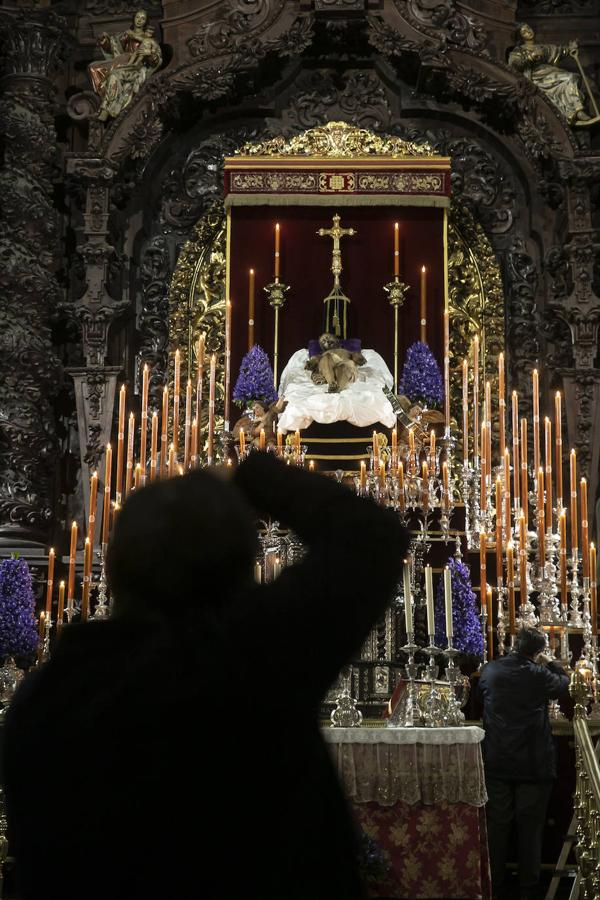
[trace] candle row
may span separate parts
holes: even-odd
[[[174,352],[173,394],[171,398],[168,385],[163,388],[161,415],[155,410],[148,416],[148,365],[143,366],[140,424],[137,429],[135,413],[130,412],[127,421],[127,436],[125,432],[126,406],[126,386],[122,385],[119,393],[117,447],[114,487],[114,502],[119,508],[131,490],[159,477],[175,474],[180,467],[186,470],[197,466],[204,443],[202,435],[203,401],[205,358],[205,337],[201,334],[197,347],[197,367],[195,383],[189,377],[185,391],[185,410],[183,418],[183,445],[180,444],[182,422],[181,407],[181,357],[179,349]],[[214,458],[215,422],[216,354],[210,356],[208,407],[207,454],[209,459]],[[102,542],[107,543],[112,489],[113,462],[112,444],[106,446],[104,490],[105,495]],[[226,308],[226,335],[230,329],[230,303]],[[225,378],[230,377],[228,356],[226,352],[225,363]],[[95,510],[95,504],[90,500],[91,515]],[[92,475],[92,491],[97,488]],[[150,448],[148,453],[148,431],[150,431]],[[135,453],[139,436],[139,454]]]
[[[296,430],[291,441],[291,451],[297,463],[300,462],[302,455],[302,448],[300,431]],[[246,435],[245,431],[242,427],[239,432],[239,456],[240,460],[246,456],[250,449],[250,445]],[[283,433],[279,428],[276,435],[276,455],[283,458],[285,454],[284,452]],[[258,443],[258,450],[267,450],[266,433],[264,427],[259,430]]]
[[[427,631],[432,643],[436,632],[433,587],[433,571],[431,565],[426,565],[424,569],[427,624]],[[413,601],[411,586],[410,565],[405,561],[403,569],[403,585],[405,620],[405,628],[408,636],[414,634]],[[454,634],[453,627],[452,590],[451,571],[449,567],[445,566],[443,572],[445,620],[446,638],[453,638]]]

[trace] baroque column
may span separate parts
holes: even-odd
[[[80,298],[64,304],[64,310],[77,321],[81,329],[84,366],[68,370],[74,381],[80,449],[85,515],[89,515],[89,488],[91,472],[98,469],[102,484],[103,474],[100,464],[110,438],[116,383],[121,366],[105,366],[108,349],[108,335],[111,324],[129,305],[128,301],[115,298],[109,286],[111,267],[117,260],[117,253],[110,241],[109,230],[110,193],[116,169],[108,160],[101,158],[72,156],[67,162],[67,173],[85,189],[85,202],[83,235],[85,242],[79,248],[85,270],[85,291]],[[96,544],[100,539],[100,529],[96,529]],[[98,490],[99,503],[103,493]]]
[[[53,188],[56,175],[57,146],[54,119],[54,87],[52,79],[63,45],[66,22],[47,9],[14,11],[4,8],[0,10],[0,35],[6,71],[1,80],[0,113],[0,134],[5,144],[5,161],[0,177],[0,386],[0,547],[32,547],[46,543],[52,522],[56,465],[58,449],[52,400],[61,382],[61,368],[51,342],[50,320],[58,302],[60,289],[55,274],[58,262],[57,214],[53,207]]]
[[[567,186],[568,237],[561,250],[561,257],[564,262],[563,277],[554,280],[554,296],[550,306],[570,334],[572,349],[573,367],[562,371],[566,403],[569,444],[577,449],[580,473],[588,477],[591,502],[590,515],[592,521],[599,484],[600,456],[600,370],[597,366],[598,340],[600,325],[600,296],[594,291],[595,269],[600,253],[600,243],[592,222],[591,207],[591,188],[600,176],[600,156],[591,156],[560,162],[560,172]]]

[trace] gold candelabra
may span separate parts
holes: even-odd
[[[393,280],[384,285],[384,290],[388,295],[390,304],[394,310],[394,392],[398,394],[398,340],[399,318],[399,310],[404,304],[406,294],[410,286],[400,281],[399,277],[395,276]]]
[[[274,383],[275,388],[277,387],[278,373],[278,353],[279,331],[279,312],[283,308],[286,298],[286,294],[290,287],[282,283],[277,276],[274,281],[263,288],[269,299],[269,304],[274,310],[275,319],[274,322],[274,346],[273,361]]]

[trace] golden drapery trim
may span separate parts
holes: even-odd
[[[341,194],[260,194],[229,194],[224,202],[225,208],[236,206],[325,206],[332,208],[354,206],[412,206],[446,208],[450,207],[450,199],[442,195],[351,194],[347,193]]]

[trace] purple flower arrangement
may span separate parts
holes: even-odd
[[[437,362],[427,344],[418,340],[408,348],[399,387],[399,391],[411,401],[432,408],[440,409],[443,405],[444,397],[443,379]]]
[[[233,401],[242,408],[256,401],[269,405],[277,400],[278,396],[274,386],[274,376],[267,353],[259,345],[255,345],[246,354],[242,361],[239,374],[233,392]]]
[[[35,601],[29,569],[24,560],[13,557],[2,561],[0,565],[0,657],[17,656],[30,656],[38,649],[38,634],[35,616]]]
[[[457,650],[483,658],[483,640],[476,597],[472,587],[469,567],[458,558],[452,557],[446,562],[451,572],[454,637],[454,645]],[[446,649],[444,591],[443,577],[439,579],[435,600],[436,646]]]

